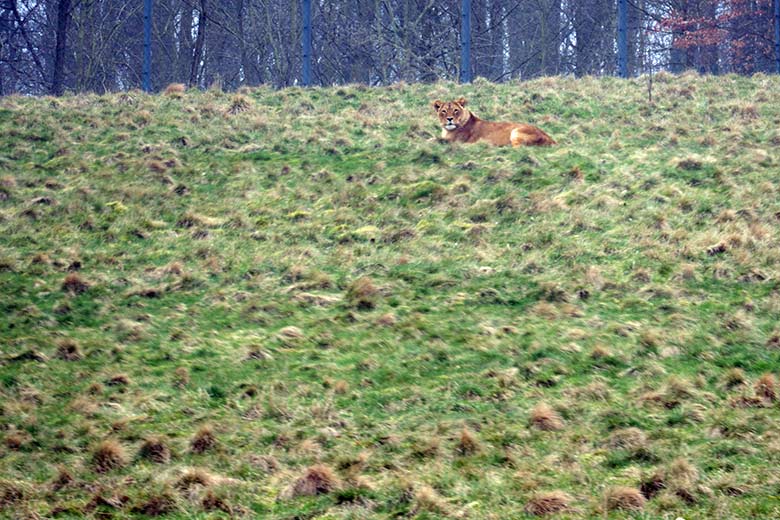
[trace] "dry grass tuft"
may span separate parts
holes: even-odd
[[[770,373],[765,373],[756,382],[754,386],[755,392],[758,397],[765,399],[771,402],[775,401],[777,397],[776,388],[776,380],[774,375]]]
[[[553,303],[561,303],[569,301],[569,296],[564,288],[560,284],[553,282],[542,282],[539,286],[539,290],[543,299],[548,302]]]
[[[640,483],[640,491],[645,498],[649,500],[656,496],[660,492],[667,488],[666,478],[662,471],[656,471],[651,475]]]
[[[210,487],[214,482],[214,477],[205,470],[198,468],[193,468],[185,471],[177,480],[175,486],[177,489],[184,490],[188,490],[195,486]]]
[[[683,280],[695,280],[697,271],[696,265],[692,264],[684,264],[680,266],[679,273],[679,277]]]
[[[342,299],[339,297],[305,292],[301,292],[293,296],[293,300],[302,304],[303,305],[324,307],[338,303]]]
[[[145,325],[140,322],[122,318],[118,320],[114,325],[114,329],[118,338],[122,341],[135,342],[140,341],[147,338],[148,336]]]
[[[59,359],[67,361],[77,361],[83,358],[78,345],[76,342],[70,339],[65,339],[58,342],[56,356]]]
[[[323,452],[323,448],[321,444],[318,440],[314,439],[303,439],[298,445],[295,449],[296,453],[304,457],[310,457],[316,459],[320,458]]]
[[[129,385],[131,381],[129,377],[125,374],[115,374],[106,380],[105,383],[108,386],[125,386]]]
[[[678,487],[689,487],[696,483],[699,479],[699,473],[696,467],[684,458],[675,458],[667,467],[665,473],[666,481]]]
[[[728,251],[728,245],[724,242],[720,242],[716,244],[708,247],[706,251],[709,256],[713,256],[722,254]]]
[[[163,161],[155,159],[151,159],[153,160],[148,161],[147,166],[150,171],[157,173],[165,173],[168,169],[168,167]]]
[[[92,286],[82,277],[77,273],[68,273],[63,280],[61,287],[64,292],[74,295],[84,294]]]
[[[560,415],[551,407],[544,403],[540,403],[532,409],[530,417],[530,422],[533,427],[545,431],[556,431],[564,429],[564,422]]]
[[[12,506],[25,499],[26,494],[24,488],[20,485],[11,481],[0,480],[0,510]]]
[[[99,443],[93,451],[92,458],[92,464],[95,471],[99,473],[105,473],[115,469],[119,469],[127,465],[127,458],[123,447],[116,441],[109,439]]]
[[[51,265],[52,261],[50,257],[45,253],[37,253],[31,258],[30,263],[34,265]]]
[[[606,400],[610,398],[611,392],[608,385],[602,381],[593,381],[587,385],[580,387],[565,390],[565,395],[567,395],[577,399],[594,400]]]
[[[387,327],[395,325],[397,321],[395,314],[391,313],[387,313],[382,315],[377,318],[376,323],[381,326],[385,326]]]
[[[162,273],[170,275],[179,276],[184,273],[184,267],[182,263],[178,261],[173,261],[162,268]]]
[[[169,448],[162,437],[150,437],[145,440],[140,449],[138,455],[142,458],[158,464],[167,464],[171,458],[171,453]]]
[[[645,329],[640,332],[638,340],[640,345],[644,348],[649,350],[655,349],[662,343],[662,339],[657,331],[650,329]]]
[[[630,452],[635,453],[646,451],[648,447],[647,437],[643,431],[634,427],[619,429],[612,432],[608,440],[608,447],[616,449],[624,449]]]
[[[104,509],[106,508],[111,509],[121,509],[129,500],[129,496],[122,494],[112,494],[105,496],[101,489],[98,490],[84,507],[83,512],[89,512],[99,509],[97,508]]]
[[[293,326],[287,326],[279,330],[277,334],[277,338],[282,342],[286,344],[293,344],[299,342],[305,338],[305,334],[299,327]]]
[[[176,512],[178,508],[176,497],[170,493],[162,493],[160,494],[155,494],[145,500],[140,504],[133,508],[133,512],[148,516],[162,516],[169,515]]]
[[[6,175],[0,178],[0,187],[6,188],[7,189],[11,189],[16,187],[17,185],[16,179],[14,177],[7,175]]]
[[[333,389],[334,393],[338,395],[342,395],[346,394],[349,390],[349,383],[343,380],[339,380],[333,383]]]
[[[174,370],[173,385],[178,388],[185,388],[190,381],[190,377],[189,370],[185,367],[178,367]]]
[[[370,277],[361,277],[350,284],[347,289],[346,294],[346,299],[351,307],[361,310],[369,310],[375,308],[379,295],[379,291]]]
[[[284,279],[289,282],[297,282],[303,280],[305,276],[307,271],[305,267],[301,265],[295,264],[289,267],[284,275]]]
[[[56,492],[72,484],[75,480],[71,473],[64,467],[59,467],[57,475],[51,483],[52,491]]]
[[[746,376],[744,371],[740,368],[732,368],[726,373],[725,378],[725,384],[726,388],[730,389],[737,386],[740,386],[746,383]]]
[[[21,450],[25,443],[23,438],[20,434],[13,432],[6,434],[4,441],[5,446],[10,450],[15,451]]]
[[[252,465],[264,473],[269,475],[277,472],[281,467],[281,465],[277,459],[272,455],[250,455],[249,461]]]
[[[424,437],[416,441],[412,447],[411,453],[414,457],[422,459],[433,458],[439,455],[441,446],[441,440],[437,437]]]
[[[425,485],[421,485],[415,490],[413,497],[413,506],[411,512],[411,516],[426,512],[431,513],[435,513],[447,515],[449,512],[449,507],[447,503],[431,486]]]
[[[190,444],[192,452],[200,454],[214,449],[217,445],[217,440],[211,427],[207,425],[200,428],[193,437]]]
[[[644,508],[646,500],[642,493],[638,489],[624,486],[618,486],[608,489],[605,495],[605,502],[607,509],[611,511],[616,510],[640,510]]]
[[[304,474],[299,479],[295,481],[289,491],[289,495],[293,498],[303,496],[314,496],[329,493],[339,488],[341,484],[339,479],[335,474],[332,469],[324,465],[316,465],[308,468]]]
[[[465,456],[477,453],[480,449],[480,444],[475,434],[471,430],[464,426],[460,433],[455,447],[455,451],[457,454]]]
[[[665,395],[670,399],[677,399],[682,400],[689,399],[695,395],[695,391],[690,381],[685,377],[673,375],[667,379],[665,387]]]
[[[552,304],[545,301],[540,301],[533,305],[530,312],[537,316],[553,321],[558,315],[558,310],[556,306]]]
[[[535,495],[526,503],[524,510],[529,514],[536,516],[543,516],[563,512],[569,509],[572,497],[563,491],[555,490],[556,491],[542,492]]]
[[[677,458],[665,467],[657,470],[641,482],[640,491],[645,499],[651,499],[660,494],[661,497],[676,497],[689,504],[697,502],[697,493],[706,489],[698,485],[699,473],[695,466],[683,458]]]
[[[738,496],[742,496],[748,492],[748,487],[739,483],[733,475],[724,475],[715,482],[713,487],[725,495],[733,497]]]
[[[226,499],[216,494],[209,488],[204,495],[201,501],[201,505],[205,511],[210,512],[220,511],[231,515],[234,513],[233,508]]]
[[[767,404],[765,400],[758,397],[745,395],[741,395],[733,398],[729,400],[730,407],[739,408],[764,408]]]
[[[357,456],[351,456],[339,461],[337,468],[350,482],[354,481],[365,468],[369,459],[369,453],[364,451],[359,453]]]
[[[578,166],[575,167],[568,171],[566,175],[571,181],[578,182],[584,182],[585,176],[584,174]]]
[[[171,83],[165,88],[164,93],[167,95],[174,97],[178,97],[186,91],[186,86],[181,83]]]
[[[251,100],[247,97],[240,94],[235,94],[231,100],[231,104],[228,110],[228,114],[235,114],[240,113],[246,111],[250,109],[252,105]]]
[[[244,360],[250,361],[257,360],[263,361],[273,359],[273,357],[268,351],[257,345],[251,345]]]

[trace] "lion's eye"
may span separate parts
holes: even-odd
[[[459,110],[455,110],[454,113],[456,116],[459,114]]]
[[[442,115],[446,115],[446,110],[444,110],[442,111],[441,112]]]

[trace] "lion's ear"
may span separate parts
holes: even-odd
[[[463,107],[465,107],[467,103],[467,101],[465,98],[461,97],[456,102]]]
[[[432,102],[432,107],[433,105],[434,110],[438,112],[441,107],[442,107],[444,103],[440,100],[436,100]]]

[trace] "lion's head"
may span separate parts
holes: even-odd
[[[441,126],[446,130],[453,131],[463,126],[468,122],[471,115],[469,111],[465,108],[466,102],[466,98],[460,98],[454,101],[445,102],[438,100],[434,101],[432,105],[438,116]]]

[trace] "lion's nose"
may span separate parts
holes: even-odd
[[[447,117],[448,122],[450,122],[454,119],[452,117]]]

